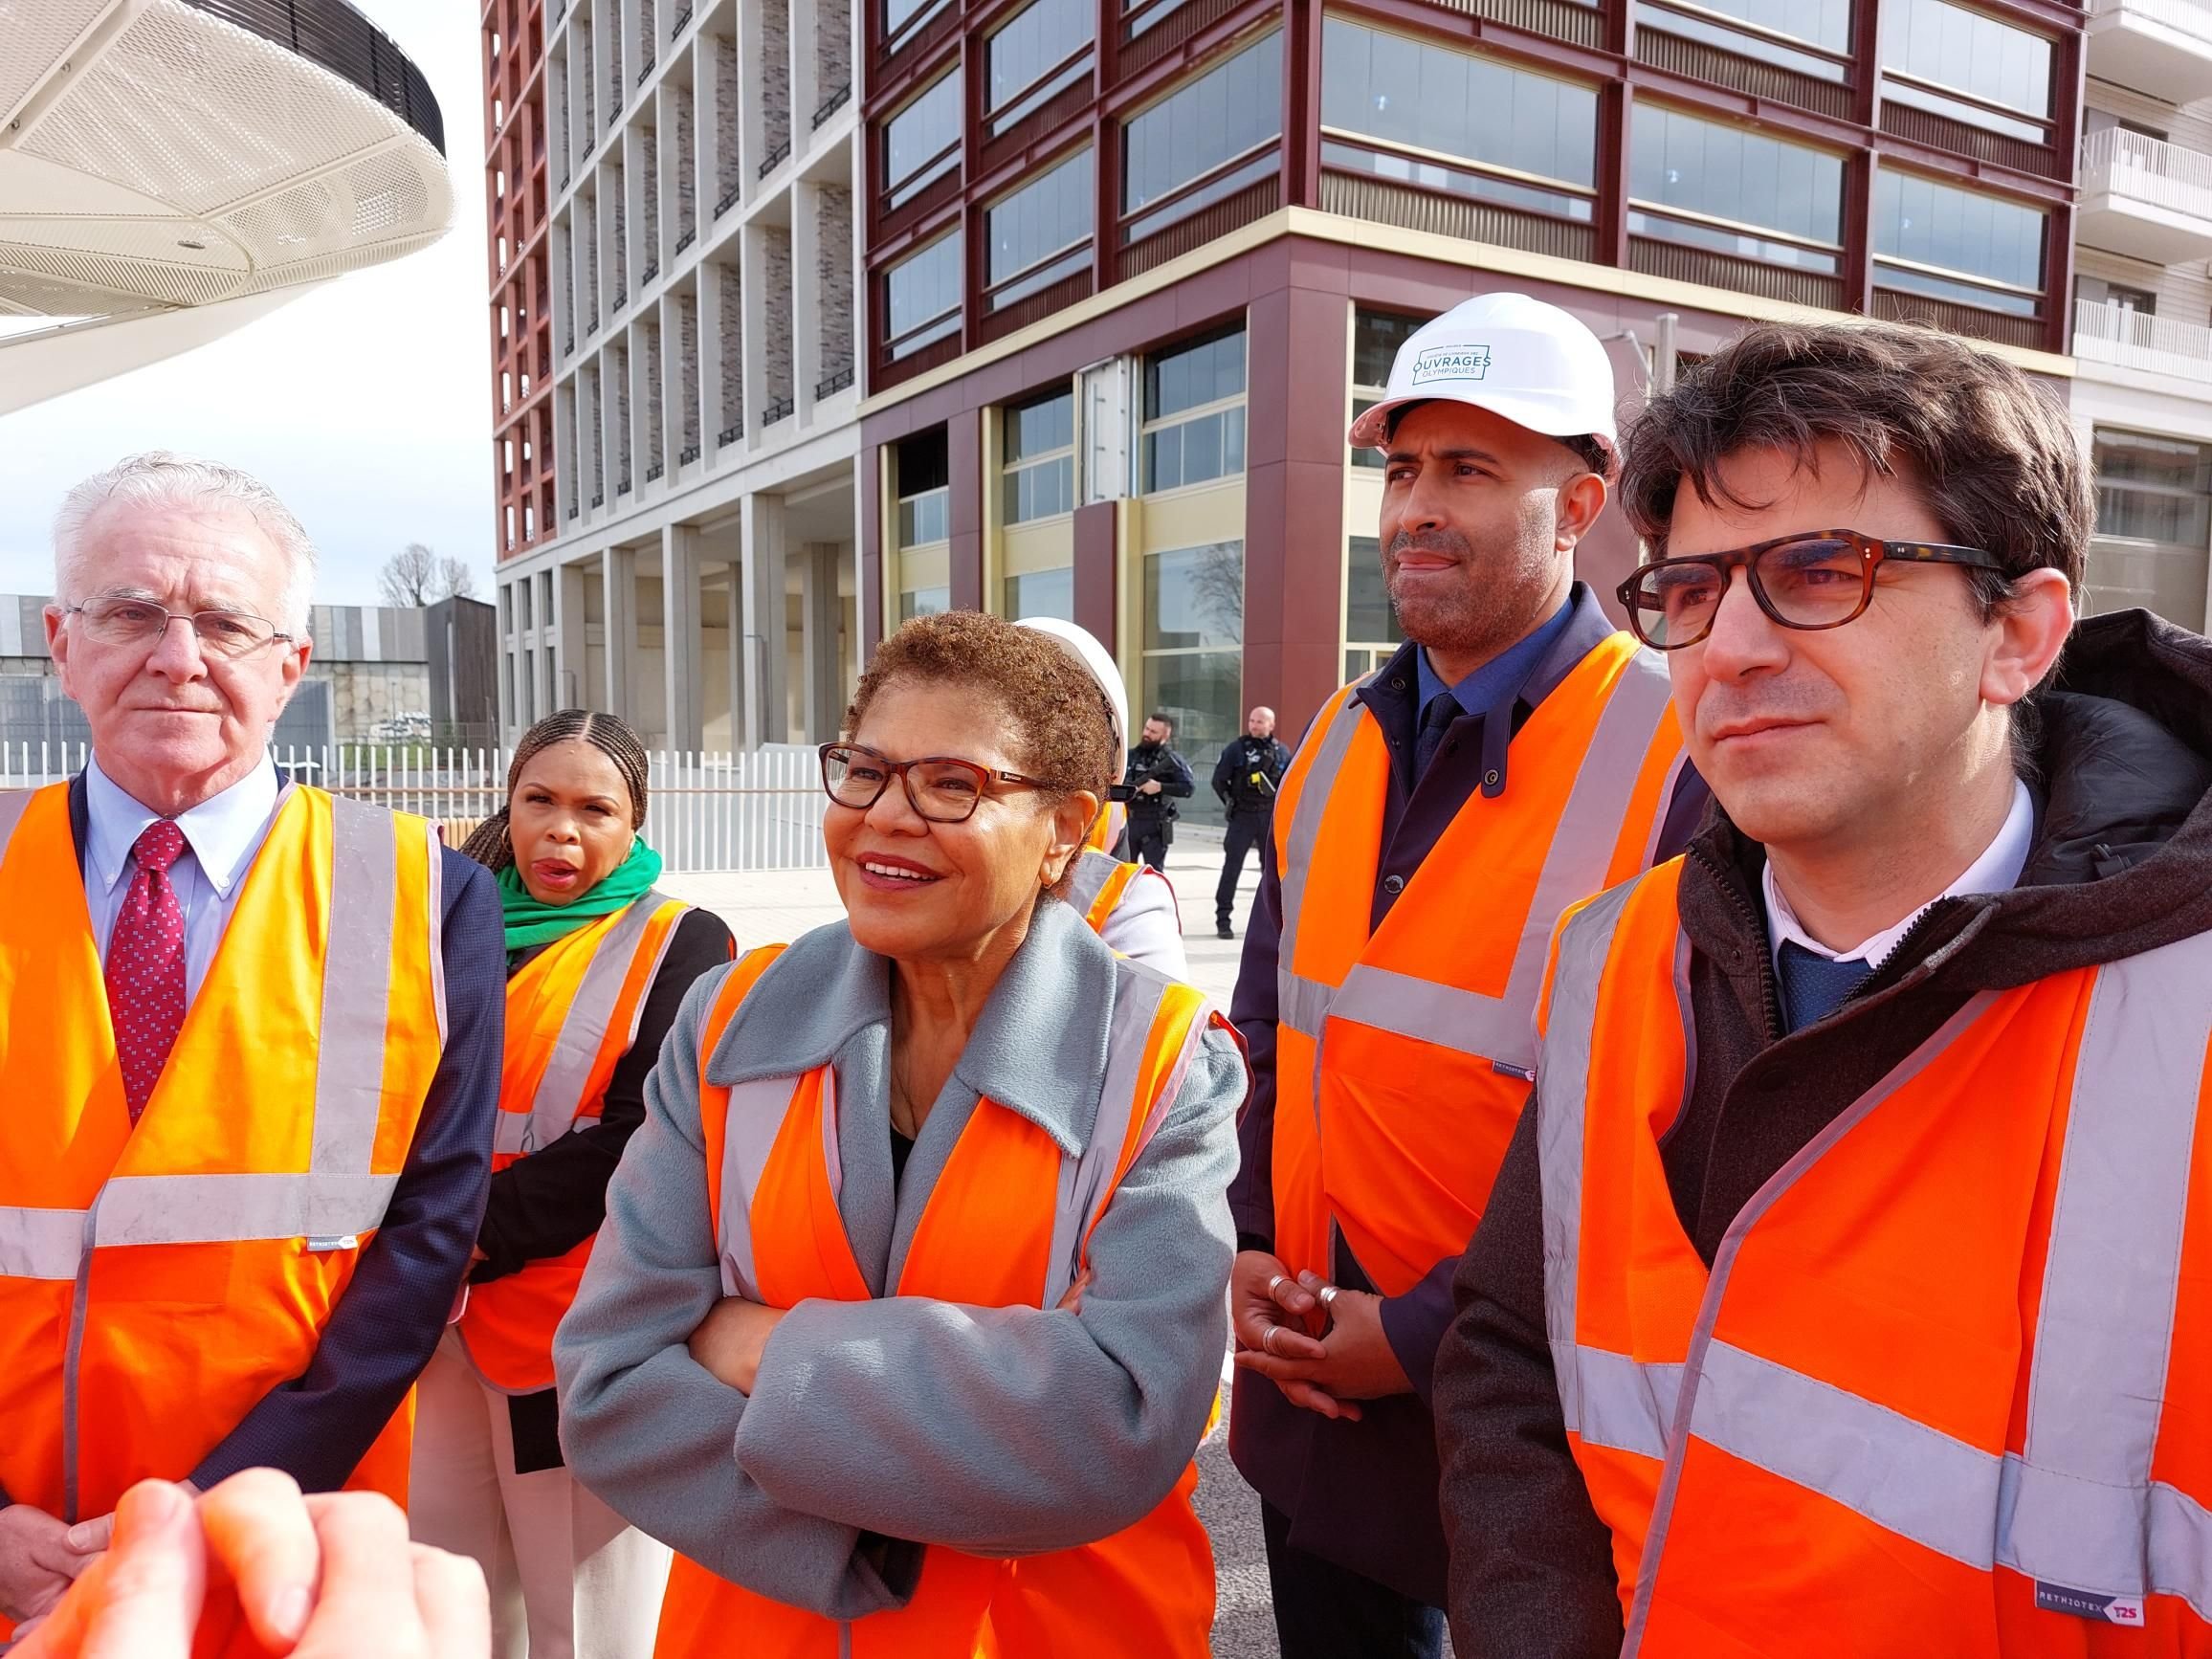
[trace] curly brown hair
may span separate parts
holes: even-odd
[[[1023,771],[1066,794],[1087,790],[1102,803],[1125,763],[1115,743],[1112,713],[1101,688],[1082,665],[1050,636],[983,612],[956,610],[912,619],[879,644],[844,717],[843,737],[852,741],[872,704],[891,684],[907,681],[957,687],[991,700],[1012,722],[1017,763]]]

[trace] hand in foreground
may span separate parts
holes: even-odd
[[[228,1479],[195,1504],[182,1488],[150,1480],[131,1489],[118,1508],[111,1547],[15,1649],[15,1659],[189,1659],[199,1629],[246,1627],[268,1653],[304,1659],[486,1659],[490,1652],[489,1596],[475,1563],[409,1541],[405,1515],[387,1499],[373,1493],[301,1494],[290,1476],[255,1469]]]
[[[1320,1341],[1309,1335],[1308,1319],[1320,1306],[1314,1294],[1290,1275],[1288,1266],[1271,1252],[1249,1250],[1235,1256],[1230,1284],[1231,1330],[1239,1351],[1234,1360],[1240,1367],[1256,1355],[1272,1355],[1288,1360],[1318,1360],[1325,1352]],[[1309,1381],[1280,1377],[1258,1366],[1250,1366],[1269,1376],[1293,1404],[1331,1418],[1358,1421],[1360,1408]]]
[[[1325,1337],[1316,1339],[1300,1329],[1284,1331],[1235,1356],[1236,1365],[1271,1378],[1294,1402],[1330,1416],[1360,1417],[1356,1402],[1412,1392],[1412,1386],[1381,1324],[1381,1296],[1328,1286],[1317,1274],[1303,1271],[1294,1282],[1278,1287],[1274,1296],[1279,1302],[1285,1294],[1303,1294],[1303,1309],[1320,1306],[1324,1290],[1333,1321]],[[1310,1398],[1316,1394],[1327,1403],[1325,1406]]]
[[[759,1369],[769,1336],[785,1316],[784,1311],[756,1304],[737,1296],[726,1296],[713,1308],[686,1343],[695,1360],[724,1383],[749,1396],[756,1385]]]
[[[48,1612],[94,1559],[97,1550],[76,1548],[69,1542],[69,1524],[29,1504],[16,1503],[0,1509],[0,1615],[13,1621],[29,1621]]]

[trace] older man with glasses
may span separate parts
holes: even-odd
[[[1666,654],[1680,725],[1720,808],[1685,855],[1586,903],[1555,943],[1538,1083],[1461,1269],[1434,1383],[1451,1558],[1451,1626],[1462,1651],[1526,1656],[2161,1653],[2212,1647],[2212,643],[2138,610],[2072,622],[2093,515],[2090,478],[2063,407],[2013,366],[1949,336],[1888,326],[1753,328],[1688,374],[1626,436],[1622,497],[1652,557],[1620,590],[1637,633]]]
[[[469,1259],[486,1192],[504,1007],[500,913],[488,872],[444,848],[428,822],[283,783],[266,751],[273,724],[305,672],[313,545],[268,488],[237,470],[157,453],[135,456],[70,491],[55,528],[56,601],[46,612],[51,655],[94,734],[91,763],[70,783],[0,800],[0,1621],[35,1622],[105,1546],[118,1498],[146,1476],[210,1486],[246,1466],[276,1466],[310,1491],[371,1487],[405,1502],[409,1388],[437,1342]]]

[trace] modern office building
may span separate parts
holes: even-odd
[[[1518,288],[1569,308],[1607,341],[1629,403],[1681,353],[1706,352],[1751,319],[1861,314],[1929,319],[2065,384],[2084,54],[2107,51],[2077,7],[2037,0],[892,0],[868,17],[866,252],[871,300],[862,465],[881,493],[862,525],[863,627],[872,638],[905,616],[948,605],[1068,613],[1113,643],[1137,700],[1179,716],[1183,747],[1203,756],[1239,730],[1243,704],[1274,703],[1294,730],[1345,676],[1368,668],[1397,638],[1377,565],[1378,467],[1346,452],[1343,432],[1413,323],[1476,292]],[[1607,586],[1635,557],[1617,516],[1585,551],[1583,572]]]
[[[2093,608],[2146,606],[2201,631],[2205,628],[2212,551],[2212,7],[2201,0],[2094,0],[2088,24],[2088,64],[2077,216],[2073,417],[2100,473],[2098,538],[2092,548],[2089,600]]]
[[[843,0],[548,0],[497,1],[485,14],[487,65],[521,54],[487,105],[496,154],[532,154],[542,107],[546,201],[542,279],[526,251],[523,275],[550,300],[547,342],[517,408],[551,387],[549,421],[526,425],[519,486],[539,516],[520,515],[497,573],[503,653],[502,710],[510,732],[562,704],[585,703],[625,714],[656,747],[721,748],[832,732],[856,668],[856,419],[854,181],[858,165],[852,16]]]
[[[479,22],[486,81],[483,114],[486,124],[485,199],[491,305],[490,325],[497,524],[494,545],[501,559],[527,552],[553,536],[558,517],[554,484],[552,306],[547,244],[549,213],[542,14],[543,0],[490,0]]]

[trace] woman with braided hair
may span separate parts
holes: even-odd
[[[416,1538],[479,1560],[492,1589],[496,1659],[643,1659],[651,1650],[669,1554],[573,1481],[560,1447],[551,1346],[605,1217],[607,1184],[645,1110],[645,1081],[692,983],[733,957],[733,937],[719,918],[653,891],[662,860],[637,834],[647,819],[648,763],[637,734],[614,717],[570,708],[543,719],[521,738],[509,767],[507,807],[480,825],[464,851],[496,873],[504,912],[509,977],[498,1124],[489,1195],[471,1275],[452,1326],[420,1382],[410,1510]]]

